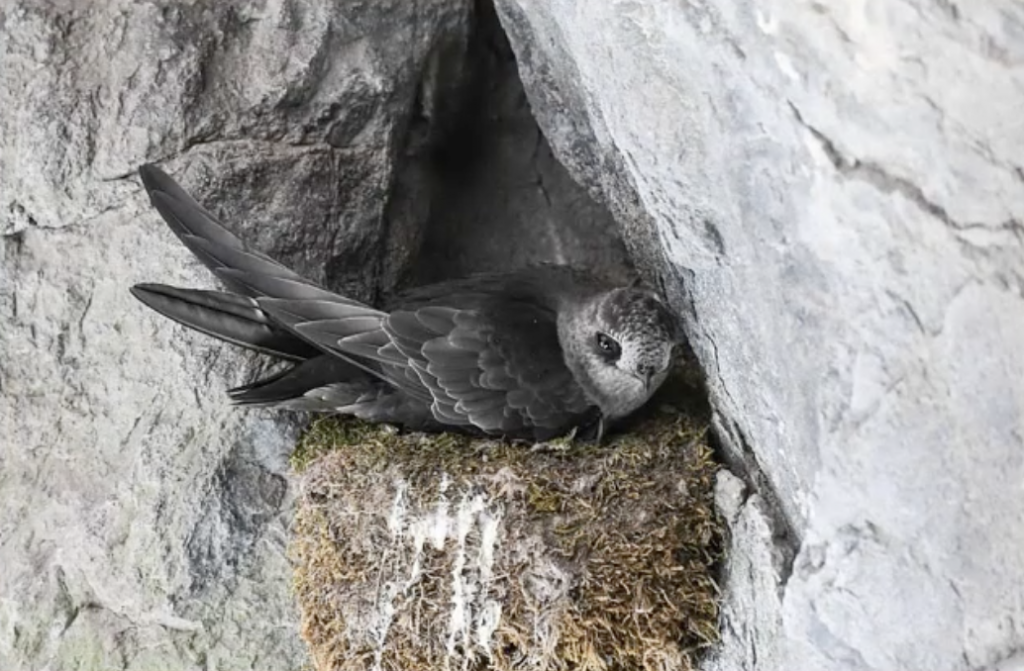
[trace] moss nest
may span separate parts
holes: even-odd
[[[445,669],[692,669],[699,651],[717,642],[718,595],[713,573],[723,548],[723,525],[712,504],[716,465],[707,441],[708,413],[704,392],[694,371],[686,368],[674,375],[644,413],[599,446],[566,440],[534,446],[450,435],[407,434],[347,419],[325,418],[312,424],[293,459],[303,479],[291,551],[295,567],[295,589],[302,616],[302,631],[318,671],[381,669],[407,671]]]

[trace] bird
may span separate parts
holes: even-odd
[[[506,272],[482,273],[407,290],[379,308],[333,292],[297,274],[264,253],[250,248],[155,164],[143,164],[138,172],[151,204],[182,243],[220,280],[226,290],[181,288],[157,283],[138,283],[129,290],[144,305],[182,325],[225,342],[291,362],[285,369],[226,392],[233,404],[341,414],[418,431],[459,431],[476,435],[540,441],[587,431],[599,443],[611,425],[642,407],[665,380],[681,333],[669,307],[655,291],[637,285],[619,286],[567,265],[541,264]]]

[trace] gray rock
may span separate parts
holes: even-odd
[[[783,560],[776,545],[776,530],[760,496],[750,492],[743,482],[726,469],[718,473],[715,485],[716,505],[728,524],[730,533],[722,579],[729,588],[725,591],[720,616],[722,642],[703,663],[704,671],[731,671],[736,669],[759,668],[768,669],[783,668],[782,624],[779,599],[779,581]]]
[[[707,371],[725,450],[736,468],[746,473],[772,523],[782,569],[749,556],[746,563],[779,583],[779,599],[758,599],[757,609],[778,608],[773,617],[751,610],[730,614],[729,622],[782,622],[781,630],[726,638],[727,645],[764,645],[737,668],[896,669],[997,667],[1024,648],[1019,596],[1024,588],[1024,510],[1018,501],[1024,466],[1024,191],[1022,110],[1024,106],[1024,7],[1019,3],[934,3],[906,0],[881,6],[726,2],[595,3],[584,12],[567,0],[539,3],[497,0],[533,110],[558,159],[623,221],[629,246],[650,276],[662,281],[687,319],[692,345]],[[732,594],[756,592],[767,576],[732,571]],[[744,522],[736,533],[761,533]]]
[[[625,283],[632,277],[625,249],[615,219],[572,180],[565,168],[556,160],[531,113],[508,41],[488,3],[478,3],[477,28],[471,37],[467,56],[469,84],[473,95],[441,138],[433,163],[434,186],[422,250],[414,265],[413,276],[419,284],[482,271],[509,270],[540,261],[556,262],[588,268]]]

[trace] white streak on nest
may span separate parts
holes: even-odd
[[[382,552],[377,589],[376,607],[369,635],[375,645],[373,670],[379,671],[390,628],[401,605],[396,606],[396,601],[407,595],[421,576],[424,544],[428,539],[436,550],[442,550],[447,537],[450,524],[449,503],[445,493],[450,485],[450,479],[445,474],[439,486],[440,494],[434,510],[423,518],[411,519],[407,494],[409,487],[408,483],[399,479],[394,482],[395,494],[388,518],[387,526],[391,536],[392,546],[382,548]],[[408,576],[403,580],[388,580],[383,577],[390,564],[389,560],[392,555],[404,556],[407,541],[411,541],[412,559]]]
[[[483,495],[477,494],[471,498],[464,498],[457,509],[455,517],[455,537],[456,543],[452,574],[452,599],[447,646],[448,657],[453,657],[457,646],[468,652],[473,646],[473,629],[476,635],[476,645],[484,651],[489,651],[491,637],[498,626],[501,608],[499,603],[486,597],[493,574],[493,566],[501,515],[487,508],[487,503]],[[467,556],[467,539],[474,526],[479,530],[479,548],[471,562]]]
[[[373,671],[380,671],[382,658],[388,633],[397,609],[393,603],[399,592],[398,586],[392,581],[387,581],[378,585],[376,617],[372,621],[373,625],[369,633],[375,645]]]
[[[479,516],[478,520],[481,528],[481,537],[479,553],[479,582],[484,595],[493,578],[493,567],[496,549],[498,542],[498,533],[501,517],[497,512],[484,510]],[[489,650],[492,635],[496,630],[500,621],[501,609],[500,603],[493,599],[484,598],[476,616],[477,643],[483,650]]]
[[[439,489],[439,499],[433,516],[428,517],[427,521],[429,525],[429,538],[431,539],[433,548],[439,551],[443,549],[446,538],[448,537],[451,520],[449,514],[449,502],[446,496],[447,489],[450,485],[450,480],[447,474],[443,474]]]
[[[452,605],[449,623],[449,634],[447,644],[448,657],[454,656],[456,645],[461,642],[464,650],[469,650],[469,627],[471,616],[467,616],[467,601],[472,601],[474,586],[466,580],[466,540],[477,513],[481,512],[484,506],[482,496],[478,495],[467,503],[466,498],[461,502],[456,512],[455,529],[457,543],[455,550],[452,573]]]
[[[377,587],[375,616],[371,620],[372,625],[368,634],[375,644],[373,670],[379,671],[388,633],[397,610],[393,602],[398,592],[394,582],[382,580],[387,555],[394,549],[385,547],[381,561]],[[394,545],[400,545],[404,521],[408,514],[406,495],[408,488],[407,483],[401,480],[395,480],[395,494],[388,518],[388,528]]]
[[[446,474],[439,485],[439,496],[431,510],[418,517],[412,516],[408,496],[408,483],[400,480],[395,482],[395,493],[387,524],[392,543],[382,550],[380,579],[377,588],[377,608],[369,635],[375,645],[374,670],[379,671],[388,633],[398,611],[409,605],[404,599],[422,577],[424,550],[427,543],[436,551],[444,551],[447,540],[452,539],[452,598],[448,631],[447,650],[450,657],[454,657],[457,646],[468,653],[474,646],[489,652],[492,637],[500,622],[501,604],[486,596],[492,579],[501,518],[500,512],[488,508],[487,501],[482,494],[466,495],[454,507],[446,494],[452,483]],[[410,566],[403,580],[387,579],[385,573],[395,557],[407,557],[411,554],[408,564],[400,559],[397,564]],[[480,547],[469,548],[471,543]]]
[[[408,487],[407,483],[401,480],[397,480],[395,484],[396,492],[390,515],[388,519],[388,528],[394,541],[401,535],[404,519],[407,514],[407,507],[405,498]]]
[[[450,523],[449,516],[449,502],[445,494],[451,482],[446,473],[442,478],[439,488],[439,496],[433,511],[424,517],[410,521],[405,536],[411,538],[413,555],[410,572],[403,588],[406,592],[417,582],[421,574],[424,543],[429,539],[433,548],[439,551],[443,549]]]

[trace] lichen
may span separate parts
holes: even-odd
[[[699,652],[717,641],[718,592],[713,575],[722,550],[722,523],[712,506],[715,465],[707,439],[708,409],[694,370],[684,367],[636,420],[601,445],[571,441],[535,446],[454,435],[407,434],[340,418],[319,419],[306,433],[292,462],[302,473],[302,489],[291,552],[295,567],[295,590],[302,614],[302,631],[318,670],[483,668],[580,669],[691,669]]]

